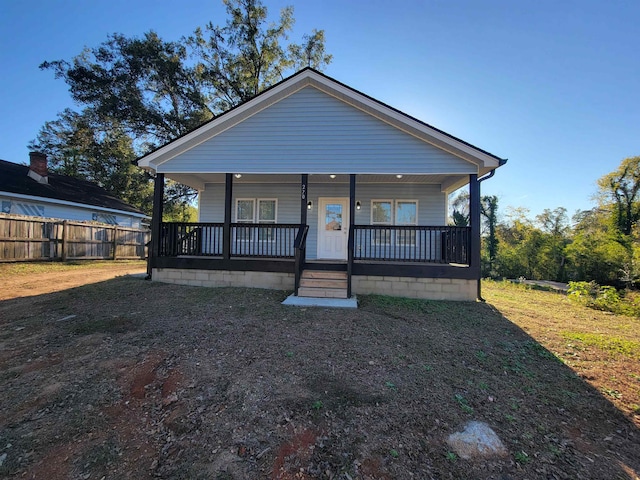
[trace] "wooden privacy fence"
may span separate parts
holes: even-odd
[[[146,258],[150,233],[149,229],[139,229],[99,223],[83,223],[63,220],[7,215],[0,215],[0,261],[45,260],[67,260],[142,259]]]

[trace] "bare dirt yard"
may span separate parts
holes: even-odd
[[[375,296],[361,296],[359,310],[284,307],[280,303],[289,292],[226,288],[216,289],[176,286],[146,281],[138,276],[115,276],[125,272],[107,265],[104,278],[87,266],[70,267],[68,277],[56,269],[0,266],[2,297],[0,308],[0,478],[55,479],[494,479],[639,479],[640,464],[640,321],[573,306],[563,294],[531,290],[519,285],[489,283],[483,288],[488,303],[427,302]],[[507,455],[481,460],[463,460],[447,445],[446,438],[474,419],[487,423],[506,446]],[[128,264],[142,274],[144,264]]]

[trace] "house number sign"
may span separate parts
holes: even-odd
[[[307,187],[306,183],[303,183],[301,187],[301,196],[302,200],[305,200],[306,198],[306,191]]]

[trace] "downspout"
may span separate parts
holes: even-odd
[[[477,283],[477,297],[478,301],[485,303],[487,301],[482,297],[481,284],[481,278],[478,278]],[[488,174],[481,178],[477,180],[478,185],[479,184],[484,181],[491,178],[495,175],[495,169]],[[506,161],[505,159],[504,161],[500,161],[499,167],[500,166],[507,162]],[[478,192],[480,195],[480,186],[478,186],[479,192]],[[480,197],[481,199],[481,194]]]

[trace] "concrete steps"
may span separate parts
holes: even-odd
[[[323,298],[347,298],[347,273],[339,271],[304,270],[302,274],[298,291],[298,297]]]

